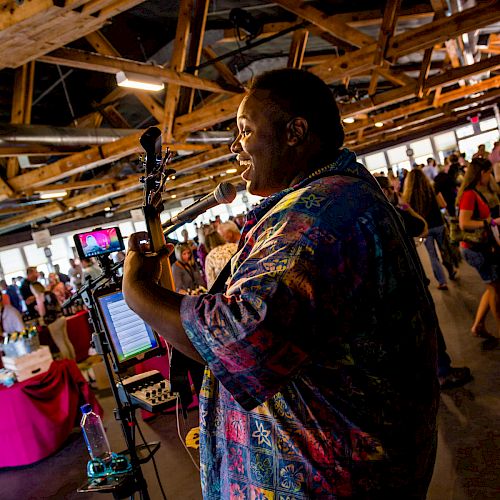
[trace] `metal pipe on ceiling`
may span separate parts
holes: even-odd
[[[3,147],[11,147],[17,144],[26,145],[45,145],[65,147],[100,145],[115,141],[126,136],[137,133],[135,129],[89,128],[59,127],[44,125],[0,124],[0,152]],[[234,139],[234,133],[225,131],[201,131],[191,134],[187,139],[188,143],[214,144],[219,143],[231,143]]]

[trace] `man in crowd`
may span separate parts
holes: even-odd
[[[71,285],[76,289],[78,289],[81,287],[83,278],[83,270],[81,264],[76,264],[75,260],[71,258],[70,260],[69,258],[70,268],[68,271],[68,277],[69,275]]]
[[[39,317],[39,315],[36,309],[36,301],[31,289],[31,284],[38,282],[39,274],[36,267],[27,267],[27,276],[23,281],[20,288],[20,292],[22,297],[25,302],[27,309],[27,315],[30,319]]]
[[[436,162],[433,158],[428,158],[427,161],[427,165],[423,167],[423,171],[427,178],[432,182],[435,178],[439,172]]]
[[[22,314],[23,310],[22,309],[22,299],[19,293],[17,286],[13,284],[9,285],[7,283],[5,280],[1,280],[0,283],[1,288],[5,291],[9,298],[10,304]]]
[[[199,296],[181,296],[156,284],[161,270],[160,258],[143,255],[140,243],[145,233],[132,235],[125,265],[123,288],[129,306],[180,351],[208,366],[200,396],[200,451],[202,488],[205,499],[254,498],[375,498],[424,499],[433,469],[436,441],[435,419],[439,395],[436,373],[436,319],[419,259],[396,214],[372,176],[342,144],[344,136],[338,109],[330,89],[318,77],[301,70],[278,70],[261,75],[252,83],[237,112],[238,136],[231,148],[244,170],[242,176],[251,194],[267,197],[249,213],[228,278],[216,281],[228,286]]]
[[[59,264],[55,264],[54,266],[54,270],[58,277],[60,282],[64,284],[65,285],[70,282],[70,280],[69,276],[65,274],[60,271],[60,266]]]

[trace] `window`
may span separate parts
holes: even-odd
[[[410,144],[410,147],[413,151],[413,155],[418,164],[422,162],[417,161],[417,158],[425,156],[423,163],[427,163],[425,158],[433,156],[433,152],[432,145],[430,139],[423,139]]]
[[[135,230],[136,232],[147,231],[147,229],[145,221],[135,221],[134,224]]]
[[[488,132],[487,132],[470,137],[459,141],[459,147],[460,151],[466,154],[466,159],[470,160],[473,154],[477,152],[478,146],[483,143],[486,147],[486,151],[491,152],[492,148],[493,150],[494,143],[498,138],[498,130],[493,130]]]
[[[1,251],[0,254],[0,262],[8,284],[10,284],[10,277],[25,276],[26,274],[26,268],[21,252],[19,248],[13,248],[13,249]]]
[[[387,164],[385,156],[386,155],[382,152],[377,153],[365,156],[365,160],[366,166],[370,171],[375,170],[383,168],[387,168]]]
[[[48,260],[46,256],[43,248],[37,248],[36,244],[24,245],[23,249],[29,266],[36,267],[38,272],[42,272],[47,279],[49,271],[48,264]]]
[[[452,131],[448,132],[434,136],[434,143],[438,151],[443,151],[443,152],[455,149],[457,145],[455,135]]]
[[[44,264],[47,264],[47,258],[45,255],[43,248],[37,248],[36,244],[30,244],[24,246],[24,250],[26,257],[29,266],[37,267]]]
[[[402,162],[404,162],[408,160],[408,155],[407,157],[406,150],[407,150],[406,146],[400,146],[387,150],[387,154],[389,159],[389,163],[392,165],[396,165]]]
[[[497,128],[498,124],[496,118],[489,118],[491,119],[482,120],[479,125],[482,132]]]
[[[124,238],[129,237],[134,232],[134,228],[132,223],[133,222],[129,221],[128,222],[120,223],[119,226],[120,231],[123,237]]]
[[[466,125],[468,126],[461,127],[457,129],[456,130],[456,134],[458,138],[461,138],[475,134],[474,133],[473,126],[471,125]]]

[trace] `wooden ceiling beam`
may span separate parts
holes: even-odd
[[[86,36],[86,39],[99,54],[115,57],[121,57],[121,55],[104,36],[99,30]],[[160,104],[149,94],[145,92],[131,90],[130,88],[129,93],[133,94],[144,106],[159,123],[163,117],[163,110]]]
[[[307,29],[301,29],[294,32],[293,34],[287,65],[288,69],[289,68],[301,69],[306,48],[309,32]]]
[[[374,61],[375,66],[380,66],[386,58],[386,54],[390,38],[393,36],[394,30],[396,25],[398,12],[401,4],[401,0],[387,0],[385,7],[384,14],[380,30],[379,35],[376,53]]]
[[[373,38],[341,21],[335,16],[329,16],[307,3],[300,0],[277,0],[276,3],[285,9],[295,14],[301,18],[310,22],[317,26],[322,30],[356,47],[363,47],[373,43]]]
[[[215,61],[214,65],[220,76],[225,80],[227,84],[233,87],[242,89],[241,83],[232,72],[226,64],[221,61]],[[202,48],[202,52],[205,58],[209,60],[217,58],[217,55],[211,46],[207,46]]]
[[[394,63],[399,57],[423,50],[466,32],[474,31],[494,23],[500,19],[500,0],[491,0],[483,4],[435,21],[420,27],[408,30],[401,34],[395,36],[391,39],[387,52],[387,58]],[[310,71],[323,79],[326,83],[332,83],[346,77],[371,71],[374,66],[373,62],[377,44],[371,44],[338,58],[333,57],[319,65],[312,67]]]
[[[172,55],[170,61],[170,68],[176,72],[180,72],[184,71],[190,31],[191,31],[192,15],[194,7],[193,0],[181,0],[179,10],[177,26]],[[161,129],[167,141],[173,140],[173,125],[177,106],[180,94],[180,85],[171,83],[167,86],[164,106],[164,110]]]
[[[370,112],[388,105],[403,101],[416,95],[416,83],[413,85],[409,85],[378,94],[368,98],[362,99],[354,103],[341,106],[341,114],[344,118],[350,116],[355,116],[359,113],[364,112]],[[425,91],[430,91],[443,86],[450,85],[459,81],[460,79],[470,77],[487,71],[496,69],[500,67],[500,56],[494,56],[469,66],[452,69],[443,74],[430,77],[427,80],[424,87]]]
[[[344,23],[353,28],[373,27],[380,26],[383,20],[382,11],[379,9],[356,12],[337,14],[335,16],[337,20]],[[408,9],[403,9],[398,17],[400,24],[408,21],[413,22],[417,20],[427,21],[432,19],[433,15],[433,11],[428,4],[423,3]],[[267,37],[273,35],[297,23],[283,22],[265,23],[262,27],[262,33],[256,38]],[[234,29],[225,29],[222,39],[218,40],[216,44],[231,43],[235,43],[237,40],[234,33]]]
[[[467,32],[476,30],[494,23],[500,19],[500,0],[482,2],[476,6],[437,20],[419,27],[404,32],[393,39],[388,50],[387,55],[389,59],[393,59],[432,47],[435,43],[441,43]]]
[[[9,183],[16,192],[21,193],[26,190],[52,183],[79,172],[87,171],[102,165],[106,164],[142,150],[139,141],[142,131],[138,131],[135,134],[125,137],[113,142],[90,148],[57,161],[50,164],[12,178]]]
[[[441,106],[446,103],[454,101],[464,97],[470,97],[476,93],[485,91],[490,89],[494,89],[500,87],[500,76],[496,76],[482,81],[476,84],[471,85],[455,90],[440,94],[435,103],[436,106]]]
[[[29,124],[31,121],[31,114],[33,91],[35,63],[30,62],[15,70],[12,105],[11,116],[11,124]],[[20,168],[18,159],[14,156],[7,159],[7,178],[11,178],[18,175]]]
[[[188,68],[197,68],[201,61],[202,51],[203,46],[210,0],[196,0],[192,25],[191,33],[186,60],[186,65]],[[194,102],[195,89],[182,88],[177,110],[177,114],[184,114],[192,111]],[[188,72],[197,76],[200,72],[196,69],[193,71],[189,69]]]
[[[207,128],[224,121],[229,120],[235,117],[240,103],[243,99],[243,94],[237,94],[223,101],[206,105],[188,114],[177,117],[175,121],[174,132],[175,137],[182,136],[187,133]]]
[[[463,118],[470,114],[470,110],[465,110],[467,111],[456,112],[445,115],[433,120],[426,120],[423,124],[419,124],[415,127],[410,129],[405,129],[390,133],[385,135],[374,137],[371,140],[355,146],[354,148],[358,154],[366,154],[366,150],[378,150],[385,149],[395,142],[402,140],[409,141],[420,134],[428,134],[430,130],[436,129],[447,125],[452,126],[456,125],[458,119]],[[482,110],[484,107],[480,107],[478,111]]]
[[[200,167],[207,163],[227,160],[235,155],[230,150],[228,145],[224,145],[211,149],[199,154],[190,156],[185,159],[173,162],[169,166],[176,171],[177,174],[193,169],[195,167]]]
[[[141,74],[157,78],[165,83],[172,84],[214,92],[227,93],[232,94],[236,89],[229,89],[209,80],[185,73],[179,73],[163,66],[146,63],[115,57],[107,56],[70,48],[60,48],[38,59],[39,61],[54,64],[104,73],[115,74],[119,71],[130,72]]]

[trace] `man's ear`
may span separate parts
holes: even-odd
[[[288,145],[292,146],[296,146],[302,143],[305,139],[308,133],[308,125],[307,120],[301,117],[296,117],[288,122],[287,127],[287,141]]]

